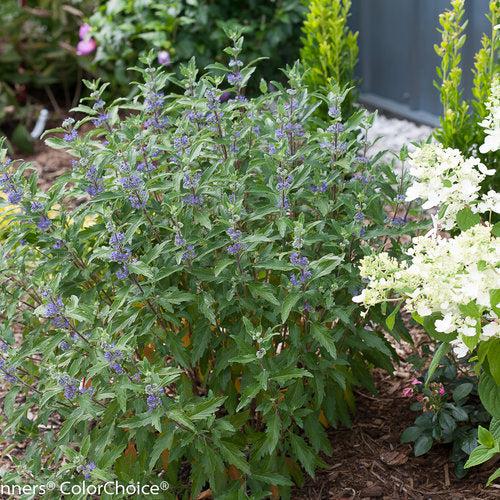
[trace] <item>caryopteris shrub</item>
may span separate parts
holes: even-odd
[[[289,83],[249,100],[242,93],[254,68],[240,61],[242,39],[234,34],[227,67],[219,63],[198,79],[194,61],[184,67],[181,81],[154,66],[141,71],[144,81],[136,98],[105,104],[100,97],[105,86],[88,83],[93,96],[74,111],[85,116],[77,122],[67,121],[49,143],[74,155],[73,170],[59,178],[46,194],[37,189],[37,177],[27,162],[2,160],[2,185],[10,203],[20,207],[1,247],[2,371],[10,387],[4,403],[6,437],[31,440],[16,471],[6,474],[2,482],[64,480],[170,482],[165,498],[193,498],[209,487],[216,498],[265,498],[271,493],[289,497],[292,482],[302,482],[302,470],[312,475],[321,462],[320,454],[332,452],[324,427],[349,424],[354,404],[353,387],[373,388],[369,369],[376,365],[390,370],[393,350],[374,325],[382,315],[373,307],[364,318],[352,298],[361,288],[356,263],[374,247],[390,243],[396,252],[400,236],[413,228],[399,214],[404,203],[392,167],[366,156],[365,132],[370,120],[360,111],[344,122],[332,103],[329,123],[314,122],[314,107],[297,65],[288,71]],[[162,90],[170,80],[179,87],[179,94],[165,95]],[[340,96],[317,94],[314,99],[337,104]],[[392,334],[407,336],[398,319]]]

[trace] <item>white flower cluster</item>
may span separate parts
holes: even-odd
[[[458,333],[457,338],[451,342],[457,355],[464,356],[479,341],[500,336],[500,320],[493,310],[499,304],[492,304],[493,291],[500,287],[500,246],[497,239],[492,234],[492,226],[477,224],[454,238],[430,237],[424,236],[413,238],[413,246],[407,251],[411,259],[409,264],[399,263],[385,253],[364,257],[360,267],[360,273],[368,282],[367,286],[359,296],[352,298],[356,302],[361,302],[368,306],[387,301],[393,294],[404,300],[408,310],[424,317],[436,314],[442,318],[435,321],[435,331],[447,334]]]
[[[500,150],[500,76],[497,75],[493,80],[490,93],[490,97],[486,104],[489,114],[479,125],[485,129],[485,142],[479,147],[479,151],[484,154],[490,152],[494,152]]]
[[[450,229],[454,227],[457,213],[462,209],[477,203],[481,183],[487,175],[491,175],[496,172],[492,169],[487,169],[478,158],[464,159],[459,150],[448,148],[444,148],[440,144],[428,143],[419,148],[410,155],[410,174],[414,179],[413,183],[406,192],[406,201],[412,201],[418,198],[424,202],[421,208],[428,209],[440,207],[437,222],[445,229]],[[483,202],[489,206],[492,200],[488,199]]]

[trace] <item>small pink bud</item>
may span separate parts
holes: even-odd
[[[158,63],[165,66],[170,65],[171,61],[170,55],[168,51],[163,50],[158,53]]]
[[[423,383],[416,378],[414,378],[411,380],[411,384],[414,385],[420,385]]]
[[[76,51],[77,55],[81,56],[85,56],[90,54],[95,51],[96,47],[96,43],[94,39],[90,38],[90,39],[81,41],[77,44]]]
[[[86,23],[79,27],[79,36],[82,40],[90,33],[91,29],[90,25]]]
[[[440,396],[446,395],[445,394],[445,390],[443,386],[440,386],[439,391],[438,391]]]
[[[408,398],[412,397],[413,393],[413,389],[411,387],[407,387],[403,389],[402,394],[403,397]]]

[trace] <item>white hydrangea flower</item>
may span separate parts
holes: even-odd
[[[490,152],[494,152],[500,150],[500,76],[497,75],[493,80],[490,93],[490,97],[486,104],[489,114],[479,125],[485,129],[485,139],[483,144],[479,147],[479,151],[484,154]]]
[[[497,239],[492,234],[492,226],[478,224],[452,238],[420,236],[413,239],[411,248],[407,252],[411,259],[409,263],[400,263],[386,253],[382,253],[365,257],[361,263],[360,270],[361,276],[369,282],[363,292],[352,300],[369,306],[386,301],[394,295],[403,299],[408,310],[424,318],[433,314],[441,315],[441,319],[435,320],[435,327],[438,332],[449,334],[458,333],[458,340],[454,347],[454,351],[462,353],[465,345],[461,339],[473,337],[479,333],[479,340],[486,340],[492,337],[500,337],[500,326],[493,310],[490,293],[500,287],[500,246]],[[464,307],[474,303],[482,313],[480,324],[477,318],[463,313]]]
[[[455,339],[450,343],[452,347],[454,353],[457,358],[462,358],[466,356],[469,352],[469,350],[467,346],[459,339]]]
[[[445,229],[451,229],[455,226],[456,216],[461,209],[475,204],[479,195],[481,182],[485,179],[486,175],[491,175],[496,172],[492,169],[488,169],[476,158],[465,159],[457,149],[445,148],[440,144],[430,143],[422,146],[410,154],[410,174],[413,178],[413,182],[406,192],[406,201],[412,201],[418,198],[423,201],[422,208],[429,209],[437,207],[441,209],[437,218],[438,223]]]
[[[471,209],[477,213],[483,213],[490,212],[500,213],[500,193],[493,190],[489,190],[486,194],[483,194],[480,201]]]

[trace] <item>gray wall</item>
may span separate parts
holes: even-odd
[[[364,102],[402,116],[430,124],[436,124],[441,111],[438,92],[433,85],[433,81],[436,77],[435,70],[440,60],[435,54],[433,45],[440,42],[440,35],[437,31],[439,14],[450,6],[450,0],[353,0],[352,13],[350,23],[353,29],[359,31],[359,41],[360,53],[358,69],[358,76],[361,80],[361,95]],[[467,39],[462,52],[463,85],[465,97],[470,94],[474,53],[480,48],[481,35],[485,32],[490,33],[491,27],[485,15],[488,11],[488,0],[466,0],[464,19],[468,19],[469,23],[466,29]]]

